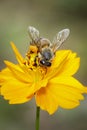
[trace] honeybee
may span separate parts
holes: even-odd
[[[28,29],[29,35],[32,41],[31,40],[30,45],[33,45],[37,47],[38,49],[38,54],[39,62],[41,66],[49,67],[51,66],[51,62],[55,55],[55,53],[67,38],[69,36],[70,30],[68,29],[64,29],[57,33],[53,40],[53,42],[51,42],[46,38],[40,37],[40,35],[39,31],[35,28],[31,26],[29,26]]]

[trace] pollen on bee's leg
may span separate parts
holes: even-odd
[[[30,53],[37,53],[38,52],[38,48],[35,46],[30,45],[29,49]]]

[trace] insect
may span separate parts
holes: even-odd
[[[32,41],[31,40],[30,45],[33,45],[37,47],[38,49],[38,56],[40,65],[47,67],[50,67],[51,66],[51,62],[53,58],[55,55],[55,53],[67,38],[69,36],[70,30],[68,29],[64,29],[57,33],[53,40],[53,42],[51,42],[46,38],[40,37],[40,35],[39,31],[35,28],[31,26],[29,26],[28,29],[29,35]]]

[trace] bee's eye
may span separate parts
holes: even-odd
[[[50,67],[51,65],[51,63],[50,62],[46,62],[43,58],[41,61],[40,59],[40,64],[42,64],[44,66]]]
[[[43,66],[45,63],[45,62],[42,58],[42,60],[40,60],[40,62]]]

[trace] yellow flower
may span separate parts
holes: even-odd
[[[1,95],[5,97],[3,98],[10,101],[8,102],[11,104],[17,104],[24,103],[30,100],[35,96],[36,104],[38,106],[42,109],[47,111],[50,114],[52,114],[60,107],[67,109],[71,109],[77,107],[80,103],[79,101],[84,99],[83,95],[81,94],[86,93],[87,93],[87,88],[83,86],[80,82],[73,77],[73,76],[77,71],[79,67],[80,62],[80,58],[76,56],[76,53],[72,53],[72,51],[70,50],[61,50],[57,51],[52,63],[51,67],[46,67],[48,68],[39,65],[38,60],[37,58],[36,60],[37,54],[37,48],[34,46],[30,46],[30,49],[26,55],[26,56],[24,59],[21,55],[14,44],[14,43],[11,42],[12,47],[15,53],[18,63],[19,64],[14,64],[8,61],[4,61],[7,67],[0,72],[0,79],[1,91]],[[37,65],[35,65],[35,59],[37,63]],[[33,54],[32,52],[33,50]]]

